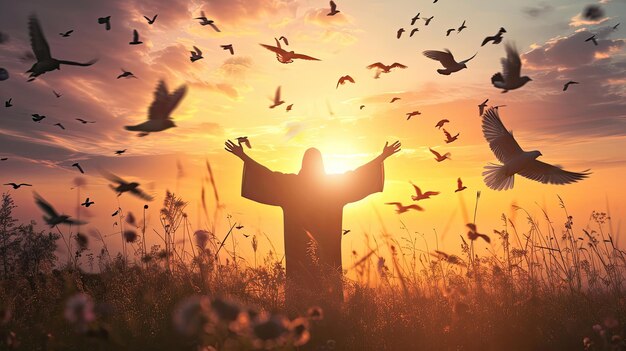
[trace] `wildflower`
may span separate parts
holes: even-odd
[[[308,320],[302,317],[298,317],[291,322],[289,328],[291,332],[291,336],[292,340],[294,346],[298,347],[304,345],[309,341],[311,336],[309,330]]]
[[[173,319],[174,324],[177,331],[184,335],[189,336],[197,335],[205,329],[205,327],[209,320],[210,308],[210,299],[205,296],[192,296],[181,301],[174,310]]]
[[[69,322],[76,325],[80,329],[84,331],[89,323],[95,321],[96,317],[94,311],[94,304],[92,298],[88,295],[84,293],[79,293],[72,296],[67,300],[64,315]]]
[[[205,230],[197,230],[194,234],[196,241],[196,245],[202,249],[204,249],[208,241],[211,233]]]
[[[307,312],[308,317],[312,320],[322,320],[324,316],[323,314],[323,310],[321,307],[317,306],[312,306],[314,307],[310,307]]]
[[[138,234],[133,230],[127,230],[123,232],[123,234],[124,240],[129,243],[133,243],[137,240],[138,236]]]
[[[131,213],[133,212],[128,212],[128,214],[126,216],[125,221],[129,224],[134,226],[137,227],[136,222],[135,216]]]
[[[271,347],[274,345],[279,345],[284,343],[289,333],[289,322],[283,315],[271,315],[266,312],[259,315],[252,329],[254,339],[253,343],[256,348]]]

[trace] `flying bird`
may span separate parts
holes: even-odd
[[[9,99],[5,101],[5,108],[11,107],[13,106],[12,103],[12,98],[9,98]]]
[[[588,170],[578,173],[564,170],[560,167],[536,160],[542,155],[540,151],[524,151],[514,138],[511,132],[506,129],[501,120],[497,109],[491,108],[483,115],[482,124],[483,134],[495,156],[503,164],[488,164],[483,173],[485,183],[490,188],[496,190],[505,190],[513,188],[515,174],[546,184],[569,184],[586,178],[591,174]]]
[[[389,205],[395,205],[396,207],[396,213],[399,214],[404,213],[410,210],[424,211],[424,209],[418,205],[414,204],[407,206],[402,205],[400,202],[389,202],[384,204]]]
[[[478,105],[479,109],[479,116],[482,116],[484,112],[485,107],[487,106],[487,102],[490,100],[488,99],[487,98],[484,102]]]
[[[410,197],[413,201],[417,201],[421,200],[428,199],[431,197],[429,196],[434,196],[440,194],[440,192],[432,191],[422,192],[420,188],[414,184],[412,183],[411,183],[413,186],[416,193],[416,195]]]
[[[465,190],[467,187],[463,185],[463,183],[460,177],[457,180],[457,190],[456,188],[455,192],[459,192]]]
[[[451,143],[457,140],[460,134],[461,133],[458,133],[454,136],[453,136],[444,128],[443,127],[443,131],[446,137],[445,143]]]
[[[92,201],[91,202],[89,197],[87,197],[85,201],[82,204],[81,202],[81,206],[83,206],[87,208],[96,203]]]
[[[132,72],[128,71],[127,71],[122,68],[121,70],[122,72],[121,74],[117,76],[117,79],[124,78],[137,78]]]
[[[340,12],[341,11],[337,10],[337,7],[334,1],[331,0],[330,3],[330,12],[326,15],[329,16],[333,16]]]
[[[225,45],[220,45],[220,46],[223,50],[227,50],[231,52],[229,53],[232,55],[234,55],[234,51],[233,46],[232,44],[229,44]]]
[[[421,115],[421,112],[417,111],[413,111],[409,113],[406,113],[407,117],[407,120],[410,120],[410,118],[417,115]]]
[[[618,23],[612,27],[613,30],[617,30],[617,29],[620,24],[621,23]]]
[[[488,243],[492,243],[490,237],[485,234],[478,233],[476,225],[472,223],[469,223],[465,226],[469,229],[467,234],[468,238],[468,239],[473,241],[479,239],[477,238],[481,238],[484,240]]]
[[[340,77],[337,83],[336,89],[340,85],[344,85],[346,81],[353,83],[355,83],[354,79],[349,75],[345,75],[345,76]]]
[[[423,18],[423,19],[425,22],[425,26],[428,26],[431,21],[434,17],[434,16],[429,17],[431,18]]]
[[[2,157],[4,158],[0,158],[0,161],[5,161],[9,159],[6,157]]]
[[[119,196],[127,192],[135,196],[147,201],[152,201],[153,197],[147,194],[140,189],[139,188],[140,184],[136,182],[129,182],[109,172],[101,171],[102,175],[110,181],[117,184],[116,186],[112,185],[109,185],[111,189],[118,193],[118,197]]]
[[[203,26],[209,25],[210,26],[217,32],[221,32],[219,28],[215,25],[213,20],[208,20],[204,12],[205,11],[201,11],[201,16],[196,18],[194,18],[200,20],[200,24]]]
[[[247,136],[243,136],[245,137],[238,137],[236,138],[239,145],[244,144],[250,149],[251,148],[251,144]]]
[[[293,104],[291,104],[286,107],[286,111],[288,112],[292,110]]]
[[[416,24],[415,23],[419,18],[420,20],[420,14],[419,12],[416,16],[411,19],[411,24],[412,26]]]
[[[31,184],[23,183],[18,183],[20,184],[15,183],[11,182],[13,183],[7,183],[3,185],[8,185],[12,186],[13,189],[18,189],[22,186],[26,186],[30,187],[32,186]]]
[[[44,35],[37,17],[33,15],[29,19],[29,32],[31,47],[37,61],[26,73],[30,73],[30,77],[29,81],[33,80],[37,77],[47,72],[59,69],[61,65],[88,66],[93,64],[98,60],[92,60],[85,63],[54,59],[51,55],[50,49]]]
[[[450,159],[451,155],[451,153],[449,152],[447,152],[443,155],[442,155],[436,151],[430,148],[429,147],[429,151],[435,156],[435,159],[437,162],[441,162],[447,159]]]
[[[401,100],[401,98],[397,97],[393,97],[390,102],[391,103],[393,103],[398,100]]]
[[[32,120],[35,122],[41,122],[45,117],[46,119],[46,116],[37,114],[32,114],[31,117],[32,115]]]
[[[119,214],[119,213],[121,209],[118,208],[115,212],[114,210],[114,213],[111,214],[111,217],[113,217]]]
[[[124,154],[127,150],[128,149],[122,149],[124,150],[119,150],[115,151],[115,155],[120,155]]]
[[[281,99],[281,88],[279,85],[276,90],[273,102],[273,104],[268,108],[272,109],[286,102],[282,100]]]
[[[187,88],[184,84],[171,93],[170,94],[164,81],[160,80],[154,94],[154,98],[148,110],[148,120],[137,125],[131,126],[125,126],[125,130],[142,132],[141,135],[147,135],[147,133],[162,131],[176,126],[173,121],[171,114],[182,100],[186,93]]]
[[[358,109],[362,110],[365,106],[366,105],[360,105],[360,108]]]
[[[111,27],[110,20],[111,16],[105,16],[107,17],[102,17],[98,18],[98,23],[101,24],[105,24],[105,28],[107,31],[111,29]]]
[[[75,120],[76,120],[83,124],[94,123],[96,122],[94,121],[88,121],[81,118],[75,118]]]
[[[128,43],[131,45],[138,45],[144,43],[141,41],[139,41],[139,34],[137,30],[135,28],[133,31],[133,40],[130,42]]]
[[[443,119],[441,120],[437,123],[435,127],[439,129],[445,125],[443,124],[450,122],[448,119]]]
[[[418,29],[420,28],[416,28],[412,29],[410,33],[410,36],[411,38],[414,34],[415,33],[420,30]]]
[[[282,36],[278,39],[281,40],[286,44],[284,45],[289,45],[288,39],[286,37]]]
[[[563,87],[563,91],[567,91],[570,85],[575,84],[580,84],[579,82],[573,81],[568,81]]]
[[[465,60],[458,62],[456,62],[452,53],[447,49],[444,51],[429,50],[423,52],[423,55],[433,60],[439,61],[445,69],[437,69],[437,73],[444,75],[449,75],[452,73],[457,72],[465,68],[467,68],[466,63],[473,59],[477,54],[475,54],[471,57]]]
[[[503,27],[501,27],[496,35],[492,36],[489,36],[484,39],[481,45],[481,47],[485,45],[489,42],[491,41],[493,45],[494,44],[498,44],[502,42],[503,38],[502,34],[507,32],[506,31]]]
[[[79,163],[75,163],[71,165],[73,166],[71,167],[76,167],[80,172],[80,173],[84,174],[85,173],[83,169],[80,165]]]
[[[493,75],[491,79],[492,83],[495,87],[503,90],[502,93],[522,87],[524,85],[533,79],[527,76],[521,76],[521,61],[520,56],[516,48],[510,44],[506,44],[505,49],[507,54],[507,58],[501,58],[502,69],[502,73],[497,73]]]
[[[314,60],[319,61],[319,59],[306,55],[296,53],[293,51],[287,51],[281,48],[279,40],[275,39],[277,45],[273,46],[264,44],[259,44],[263,47],[275,53],[278,61],[283,64],[292,63],[294,59]]]
[[[389,66],[385,65],[380,62],[376,62],[376,63],[370,65],[365,68],[370,69],[375,68],[378,70],[382,73],[390,73],[391,69],[396,68],[406,69],[408,67],[404,65],[396,62],[395,62]]]
[[[596,38],[596,34],[593,35],[584,41],[586,42],[591,41],[593,42],[595,46],[598,46],[598,43]]]
[[[451,28],[446,31],[446,36],[449,36],[451,32],[455,31],[457,29],[453,28]]]
[[[398,28],[397,35],[397,39],[400,39],[403,33],[404,31],[405,33],[405,29],[404,28],[400,28],[399,30]]]
[[[149,25],[152,25],[155,21],[158,15],[159,14],[155,14],[152,19],[144,15],[143,17],[146,19]]]
[[[464,20],[462,24],[457,30],[458,34],[459,33],[464,29],[468,27],[466,26],[465,25],[466,21]]]
[[[63,214],[59,214],[53,207],[53,206],[44,199],[38,194],[34,193],[35,200],[36,204],[44,213],[43,219],[51,228],[61,224],[73,225],[77,225],[86,224],[86,222],[79,221],[70,219],[71,217],[67,215]]]
[[[194,46],[193,45],[194,51],[190,51],[191,55],[190,60],[192,62],[194,62],[198,60],[203,59],[202,52],[198,47]]]
[[[351,230],[347,229],[342,229],[342,235],[345,235],[351,232]]]
[[[63,130],[65,130],[65,128],[61,123],[57,123],[53,125],[57,126]]]
[[[4,68],[0,67],[0,81],[4,81],[8,79],[9,79],[9,72]],[[35,79],[33,78],[28,81]]]
[[[72,32],[73,34],[74,30],[70,30],[65,32],[59,33],[60,36],[65,37],[69,37]]]
[[[53,92],[56,98],[59,98],[63,95],[59,93],[54,90],[53,91]]]

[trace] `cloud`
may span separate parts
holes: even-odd
[[[352,23],[352,21],[345,15],[341,12],[333,16],[329,16],[327,15],[330,10],[329,8],[321,8],[317,9],[311,9],[306,12],[304,16],[305,22],[317,25],[323,27],[329,27],[344,26]]]
[[[260,18],[264,18],[264,23],[273,22],[271,19],[278,19],[279,23],[285,18],[291,18],[295,17],[298,4],[298,0],[257,0],[253,1],[247,0],[205,0],[203,9],[208,18],[214,18],[221,23],[232,25],[241,24],[245,22],[253,23]]]
[[[554,11],[554,7],[547,3],[541,3],[535,6],[524,7],[522,10],[523,13],[532,18],[538,18],[545,15],[550,12]]]

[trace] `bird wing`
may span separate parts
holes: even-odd
[[[321,60],[307,55],[295,53],[295,54],[292,55],[292,58],[297,59],[314,60],[320,61]]]
[[[449,50],[446,49],[446,51],[441,51],[431,50],[425,51],[423,52],[424,56],[425,56],[429,58],[440,62],[446,68],[454,66],[457,64],[452,54]]]
[[[477,51],[473,56],[467,59],[460,62],[458,63],[463,64],[464,64],[468,62],[474,58],[477,55]]]
[[[137,30],[133,30],[133,41],[136,42],[139,40],[139,35]]]
[[[114,183],[116,183],[122,185],[129,184],[125,180],[114,174],[107,171],[101,170],[100,171],[101,175],[110,181]]]
[[[202,55],[202,52],[198,47],[194,46],[193,47],[195,51],[198,55]]]
[[[440,192],[436,191],[428,191],[423,194],[425,196],[434,196],[440,194]]]
[[[36,203],[38,207],[44,211],[49,217],[58,217],[59,215],[51,205],[37,193],[35,192],[34,194]]]
[[[331,12],[335,12],[336,10],[336,4],[335,2],[331,0],[330,2]]]
[[[75,62],[73,61],[59,60],[57,61],[61,64],[79,66],[90,66],[97,62],[97,59],[93,59],[85,63]]]
[[[168,119],[170,114],[180,102],[186,93],[186,88],[185,84],[169,95],[165,82],[161,80],[154,94],[154,99],[150,107],[148,112],[150,120],[163,119]]]
[[[443,131],[447,139],[451,139],[451,135],[447,130],[443,129]]]
[[[486,45],[489,41],[495,40],[495,36],[487,36],[483,41],[481,45],[482,46]]]
[[[277,87],[277,89],[275,93],[274,102],[274,103],[278,103],[280,101],[281,93],[281,86]]]
[[[441,154],[434,150],[429,148],[430,152],[434,154],[437,158],[441,158]]]
[[[404,69],[408,67],[404,65],[396,62],[394,62],[390,67],[390,69],[394,68],[398,67],[396,68],[400,68]]]
[[[148,17],[144,15],[143,17],[149,22],[153,21]]]
[[[543,161],[533,160],[530,164],[518,173],[522,176],[532,180],[547,184],[566,184],[578,181],[588,177],[591,173],[587,171],[579,172],[572,172],[564,170],[560,167],[542,162]]]
[[[460,177],[457,180],[457,186],[458,188],[462,188],[463,184],[463,183]]]
[[[412,184],[416,193],[417,197],[418,196],[424,195],[423,194],[420,188],[414,184]]]
[[[286,51],[279,47],[275,47],[270,45],[263,44],[259,44],[263,47],[277,54],[281,55],[285,55],[286,53]]]
[[[215,24],[211,23],[208,24],[217,32],[221,32],[221,31]]]
[[[376,63],[370,65],[365,68],[369,69],[376,68],[383,70],[384,70],[388,67],[380,62],[376,62]]]
[[[46,61],[52,59],[49,47],[44,35],[37,17],[33,15],[29,19],[29,33],[31,44],[32,49],[38,61]]]
[[[151,196],[142,191],[137,188],[135,188],[130,191],[130,192],[136,196],[147,201],[152,201],[154,198]]]
[[[513,157],[522,153],[523,151],[510,132],[504,126],[499,116],[498,109],[491,107],[483,115],[482,129],[486,140],[488,141],[491,149],[499,160],[504,163]]]
[[[505,47],[507,55],[507,58],[501,60],[503,68],[503,72],[502,72],[506,82],[510,81],[511,79],[515,80],[520,78],[521,68],[521,60],[518,52],[516,48],[510,44],[507,44]]]

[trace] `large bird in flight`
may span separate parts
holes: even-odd
[[[524,85],[532,79],[527,76],[521,76],[521,67],[522,65],[519,53],[515,47],[509,43],[504,46],[508,57],[500,59],[503,68],[502,73],[497,73],[493,75],[491,79],[492,83],[496,88],[503,89],[502,93],[522,87]]]
[[[524,151],[514,138],[511,132],[506,129],[501,120],[497,109],[492,107],[485,112],[482,119],[482,128],[485,138],[496,157],[503,164],[488,164],[483,172],[484,180],[487,186],[495,190],[505,190],[513,188],[515,174],[546,184],[569,184],[587,178],[590,174],[589,170],[578,173],[564,170],[558,166],[538,161],[537,158],[543,155],[538,151]]]
[[[153,197],[147,194],[140,189],[139,188],[140,184],[136,182],[129,182],[109,172],[101,171],[102,175],[110,181],[117,184],[117,186],[111,185],[110,184],[110,188],[118,193],[118,196],[126,192],[128,192],[135,196],[147,201],[152,201]]]
[[[72,61],[60,60],[56,59],[51,56],[51,52],[37,17],[33,15],[29,19],[29,32],[32,50],[37,60],[37,62],[26,72],[30,74],[30,81],[47,72],[59,69],[61,64],[79,66],[89,66],[95,63],[97,60],[95,59],[85,63],[81,63]]]
[[[137,125],[131,126],[125,126],[125,130],[142,132],[142,135],[146,135],[146,133],[162,131],[176,126],[172,120],[171,114],[181,101],[187,90],[185,84],[170,94],[164,81],[160,80],[154,95],[154,99],[148,110],[148,120]]]
[[[276,46],[274,46],[263,44],[259,44],[263,47],[275,53],[278,61],[284,64],[292,63],[294,59],[299,59],[320,61],[321,60],[307,55],[295,53],[294,51],[287,51],[281,48],[279,40],[275,38]]]
[[[423,52],[424,56],[433,60],[439,61],[445,69],[437,69],[437,73],[444,75],[449,75],[452,73],[457,72],[465,68],[467,68],[466,63],[473,59],[477,54],[475,54],[471,57],[465,60],[458,62],[456,62],[452,53],[447,49],[444,51],[429,50]]]
[[[34,192],[35,201],[37,205],[45,214],[43,218],[44,220],[51,228],[61,224],[76,225],[85,224],[87,223],[75,220],[71,220],[70,216],[63,214],[59,214],[53,207],[53,206],[44,199],[38,194]]]

